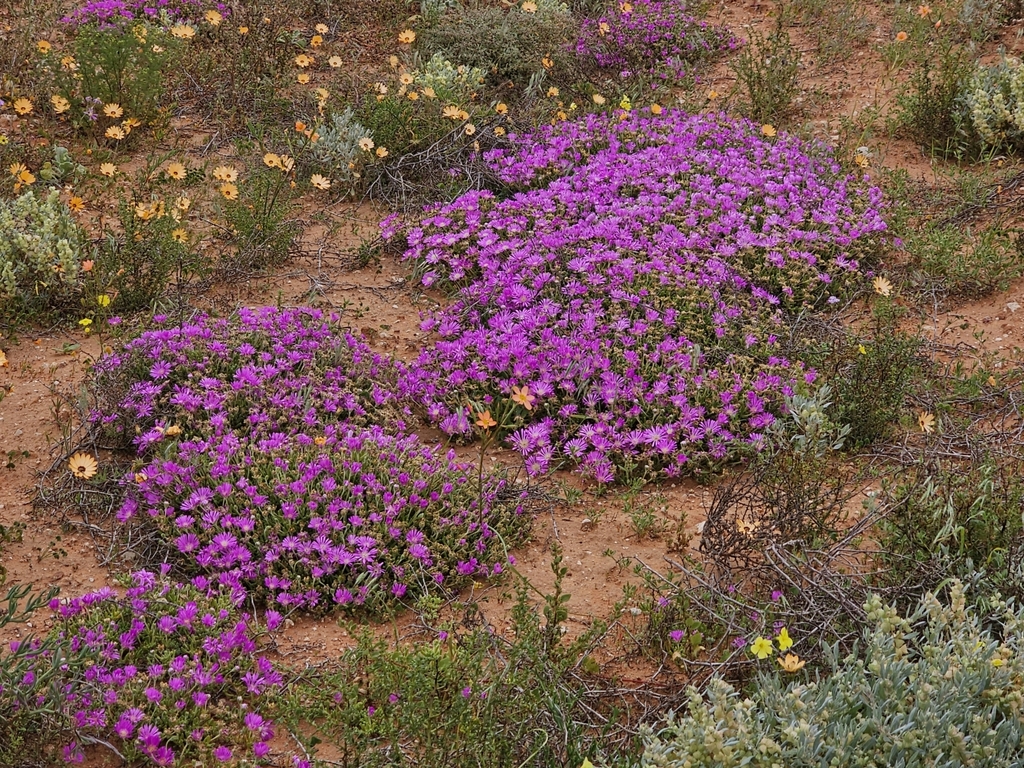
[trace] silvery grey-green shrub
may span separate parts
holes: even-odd
[[[652,768],[724,768],[730,766],[757,768],[948,768],[963,766],[982,768],[1024,766],[1024,610],[994,599],[995,622],[968,608],[960,582],[953,583],[948,606],[929,594],[914,615],[904,618],[874,595],[864,606],[873,628],[865,632],[864,652],[839,659],[835,649],[830,654],[831,675],[813,681],[804,671],[782,677],[774,671],[759,675],[755,692],[746,698],[722,679],[715,679],[708,688],[706,701],[695,689],[690,689],[688,706],[657,733],[648,731],[642,765]]]
[[[40,196],[31,190],[12,200],[0,200],[0,317],[12,311],[36,306],[51,307],[66,301],[75,295],[82,261],[88,257],[88,241],[56,189]]]

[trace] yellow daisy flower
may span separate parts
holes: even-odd
[[[110,118],[119,118],[123,116],[123,109],[118,103],[112,103],[104,105],[103,110],[104,115]]]

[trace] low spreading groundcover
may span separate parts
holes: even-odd
[[[386,238],[405,237],[406,254],[424,286],[446,289],[453,300],[422,323],[436,337],[401,377],[400,390],[420,403],[430,420],[452,436],[472,435],[475,415],[466,403],[502,406],[510,392],[527,390],[533,399],[515,415],[525,423],[505,437],[524,457],[529,473],[539,475],[568,460],[600,482],[661,473],[676,475],[729,459],[758,444],[789,394],[814,384],[816,373],[781,352],[780,339],[795,312],[828,309],[857,287],[878,254],[884,225],[880,190],[842,173],[829,148],[724,116],[643,110],[587,117],[511,138],[511,148],[491,152],[487,159],[514,193],[503,198],[490,191],[472,191],[403,228],[393,217],[381,224]]]

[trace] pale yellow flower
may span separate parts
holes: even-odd
[[[123,129],[119,126],[110,126],[105,131],[104,135],[108,138],[116,140],[123,140],[127,135]]]
[[[184,164],[177,162],[172,162],[167,166],[166,171],[167,175],[176,180],[182,180],[186,178],[187,174],[187,169]]]
[[[224,182],[233,182],[237,180],[238,176],[238,172],[234,167],[222,165],[215,167],[212,173],[213,179]]]
[[[358,145],[362,150],[367,151],[371,151],[374,147],[374,141],[369,137],[363,137],[358,141]]]
[[[219,190],[223,197],[229,200],[233,200],[237,199],[239,194],[237,186],[232,183],[228,182],[220,185]]]
[[[931,412],[923,411],[918,414],[918,424],[921,431],[925,433],[932,433],[934,430],[936,421],[935,417]]]
[[[212,26],[217,27],[223,20],[222,14],[215,10],[211,9],[206,11],[204,15],[205,20]]]
[[[294,61],[297,66],[301,68],[307,68],[315,63],[315,59],[305,54],[300,54],[295,57]]]
[[[103,111],[104,115],[110,118],[119,118],[123,116],[123,108],[117,103],[104,104]]]
[[[99,173],[105,176],[113,178],[117,174],[118,170],[117,166],[114,164],[109,162],[105,162],[100,165],[99,169]]]
[[[195,29],[189,25],[183,24],[177,24],[171,27],[170,31],[173,36],[180,39],[192,39],[195,35]]]
[[[537,4],[531,0],[525,0],[520,7],[523,12],[532,14],[537,12],[538,8]]]
[[[12,106],[17,114],[22,115],[27,115],[33,111],[33,104],[31,100],[21,97],[14,101]]]
[[[783,670],[788,673],[795,673],[804,667],[806,662],[794,654],[787,654],[784,658],[776,660]]]
[[[771,138],[777,136],[777,130],[773,125],[769,124],[765,124],[761,126],[761,131],[764,136]]]
[[[416,34],[412,29],[407,29],[400,32],[398,36],[398,42],[402,44],[410,44],[414,42],[416,38]]]
[[[313,174],[310,179],[311,185],[317,189],[322,190],[328,190],[331,186],[331,180],[320,174]]]
[[[44,55],[50,53],[52,49],[52,45],[49,41],[43,40],[39,40],[36,44],[37,50]]]
[[[315,27],[315,31],[322,35],[327,34],[330,28],[325,24],[319,22]]]
[[[98,471],[98,463],[95,457],[90,454],[82,452],[78,452],[70,457],[69,466],[72,473],[76,478],[88,480],[96,475]]]
[[[378,158],[383,158],[387,157],[389,153],[386,147],[381,146],[376,148],[376,154]]]
[[[67,112],[70,108],[70,102],[65,98],[55,93],[51,98],[51,103],[56,114],[61,114]]]
[[[328,63],[331,68],[341,68],[343,65],[343,59],[339,56],[333,55],[328,59]]]
[[[890,296],[892,292],[893,287],[890,281],[883,276],[878,276],[873,280],[872,284],[875,292],[883,296]]]

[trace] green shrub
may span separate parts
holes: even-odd
[[[439,54],[452,62],[482,69],[492,85],[500,85],[510,81],[520,87],[526,87],[531,80],[545,71],[542,61],[547,56],[555,67],[565,66],[570,60],[564,42],[575,38],[575,21],[566,6],[553,2],[540,2],[535,13],[526,13],[517,4],[507,10],[487,5],[456,6],[441,13],[434,23],[420,33],[419,46],[429,55]]]
[[[18,316],[67,308],[79,296],[82,262],[90,258],[91,250],[85,234],[56,190],[40,195],[30,190],[13,200],[0,200],[0,315],[0,319],[11,322]]]
[[[0,764],[7,766],[27,765],[26,755],[33,754],[38,758],[45,741],[58,736],[54,724],[56,711],[55,702],[59,700],[62,676],[60,666],[51,656],[58,645],[56,638],[51,636],[41,640],[37,638],[5,644],[0,656]],[[33,593],[30,585],[13,585],[0,600],[0,630],[11,629],[10,625],[28,623],[58,593],[55,588],[46,593]]]
[[[962,157],[970,152],[976,143],[973,137],[969,112],[965,106],[964,97],[968,82],[973,72],[973,62],[966,49],[949,40],[939,40],[932,46],[925,49],[908,82],[909,92],[897,96],[898,119],[911,138],[930,151],[942,156]]]
[[[605,681],[593,680],[584,688],[575,667],[584,661],[588,647],[606,628],[600,621],[571,644],[562,639],[568,597],[558,590],[566,571],[556,551],[554,567],[556,587],[541,609],[530,600],[528,586],[521,583],[510,615],[513,635],[508,641],[492,631],[474,605],[466,606],[465,622],[456,627],[446,623],[436,639],[414,644],[392,644],[364,630],[358,633],[358,644],[335,661],[299,675],[281,709],[292,733],[305,733],[310,753],[321,743],[339,765],[373,768],[415,766],[438,768],[476,768],[480,766],[580,766],[586,756],[594,757],[597,750],[618,751],[610,739],[620,721],[613,703],[622,696],[616,683],[613,694]],[[423,605],[430,620],[437,620],[437,608]]]
[[[953,582],[948,607],[929,594],[913,615],[903,618],[874,595],[863,605],[872,628],[864,633],[864,657],[852,654],[841,660],[834,648],[829,654],[830,675],[813,679],[798,671],[799,681],[786,683],[776,672],[762,673],[748,699],[718,677],[709,686],[707,703],[695,688],[689,690],[687,710],[658,733],[647,733],[642,765],[656,768],[718,768],[725,765],[770,768],[781,766],[893,766],[945,768],[968,765],[978,768],[1019,765],[1024,758],[1024,608],[1012,609],[996,599],[993,603],[1000,615],[984,618],[967,606],[961,584]]]
[[[250,177],[242,187],[240,197],[225,204],[223,213],[232,231],[232,241],[235,247],[234,253],[224,257],[223,266],[230,270],[253,271],[281,264],[288,258],[294,241],[302,229],[299,223],[286,219],[291,208],[292,193],[289,183],[289,172],[271,168],[262,170]]]
[[[875,297],[879,300],[874,309],[872,322],[860,330],[860,334],[843,331],[822,349],[810,353],[811,363],[834,389],[836,406],[833,418],[839,423],[850,426],[847,443],[850,448],[864,447],[885,436],[897,422],[919,366],[917,355],[921,341],[916,334],[905,332],[899,325],[900,312],[896,303],[885,297]]]
[[[1018,460],[997,459],[994,455],[977,455],[969,461],[957,462],[937,456],[926,456],[917,466],[900,473],[899,480],[885,494],[894,511],[880,521],[878,541],[884,553],[883,558],[896,581],[906,576],[933,588],[951,575],[966,578],[977,569],[982,569],[989,584],[1005,594],[1024,597],[1024,575],[1020,568],[1024,552],[1024,517],[1021,512],[1024,501],[1024,463]]]
[[[788,112],[798,91],[798,76],[801,59],[800,51],[793,45],[786,30],[780,26],[766,36],[752,29],[748,44],[741,50],[732,66],[738,82],[744,92],[744,108],[747,115],[755,121],[764,122],[780,119]]]
[[[375,83],[359,109],[359,122],[366,126],[378,148],[385,147],[392,159],[434,144],[450,134],[483,119],[491,109],[475,98],[485,79],[485,70],[463,65],[455,66],[440,54],[436,54],[427,61],[408,70],[403,66],[397,66],[393,79]]]
[[[95,270],[97,283],[110,296],[115,296],[117,311],[128,312],[149,309],[174,284],[179,290],[196,278],[205,274],[208,268],[206,260],[193,250],[186,238],[178,239],[185,228],[166,211],[165,203],[160,200],[145,202],[134,199],[121,199],[118,209],[120,226],[118,230],[108,229],[102,242]]]
[[[926,226],[911,232],[905,241],[906,249],[912,256],[917,275],[923,282],[932,284],[955,296],[973,298],[984,296],[1007,287],[1009,282],[1024,273],[1024,258],[1021,251],[1022,245],[1020,236],[998,227],[990,227],[974,235],[970,228],[954,225],[941,226]]]
[[[172,81],[175,92],[208,119],[215,121],[228,132],[241,131],[249,120],[270,126],[279,121],[287,124],[293,118],[293,107],[280,88],[283,79],[292,74],[295,56],[306,46],[306,39],[294,29],[295,15],[302,15],[293,3],[286,6],[265,0],[233,4],[230,22],[204,29],[204,34],[192,42],[183,53],[182,62]],[[249,29],[244,35],[238,30]]]
[[[59,113],[67,115],[78,129],[102,138],[108,128],[119,128],[127,135],[135,125],[151,122],[159,116],[166,92],[165,73],[172,71],[183,44],[158,25],[136,21],[131,27],[89,24],[79,27],[66,52],[50,51],[41,62],[46,78],[54,84],[52,107]],[[122,110],[120,114],[104,112],[105,105],[118,105]],[[57,99],[62,99],[67,103],[60,106]],[[140,122],[125,125],[129,119]]]

